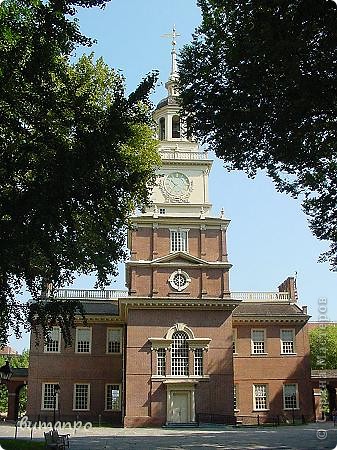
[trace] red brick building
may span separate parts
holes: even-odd
[[[177,74],[173,48],[171,74],[167,84],[168,96],[159,103],[154,115],[158,128],[162,166],[158,172],[158,182],[153,191],[153,205],[143,213],[133,218],[133,228],[129,235],[130,260],[126,264],[128,292],[60,291],[57,296],[82,299],[88,319],[86,328],[79,322],[74,334],[73,348],[64,349],[59,329],[55,326],[48,344],[35,347],[32,339],[29,379],[28,415],[33,419],[52,417],[54,405],[59,419],[106,420],[126,426],[153,426],[171,423],[194,423],[201,421],[233,423],[237,414],[247,422],[258,415],[264,420],[276,415],[289,416],[290,412],[313,418],[307,327],[307,309],[298,307],[294,279],[288,279],[275,293],[231,293],[229,283],[229,264],[226,243],[226,233],[229,222],[222,212],[216,217],[212,216],[208,195],[208,179],[212,162],[196,143],[184,136],[175,86]],[[55,385],[60,385],[60,392],[55,395]]]

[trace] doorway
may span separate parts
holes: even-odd
[[[189,393],[182,391],[172,391],[171,394],[171,418],[170,422],[175,423],[189,423],[189,410],[188,406],[189,402]]]

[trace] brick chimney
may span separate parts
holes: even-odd
[[[278,288],[279,292],[288,292],[291,300],[293,302],[297,302],[298,298],[297,292],[296,281],[295,277],[288,277],[287,279],[280,284]]]

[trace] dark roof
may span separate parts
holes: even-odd
[[[28,377],[28,368],[12,368],[13,373],[13,377]]]
[[[94,300],[96,301],[85,301],[81,302],[84,308],[84,310],[85,314],[90,315],[118,315],[118,304],[116,303],[100,301]]]
[[[308,317],[299,307],[293,304],[286,304],[258,302],[241,302],[233,312],[233,317],[250,316],[289,316],[299,316]]]
[[[178,105],[179,103],[177,98],[172,96],[170,96],[160,100],[161,101],[157,104],[156,109],[156,110],[168,105]]]

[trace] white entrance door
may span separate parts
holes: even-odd
[[[189,393],[182,391],[172,391],[171,394],[171,422],[176,423],[189,423],[189,414],[188,407]]]

